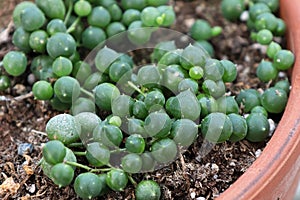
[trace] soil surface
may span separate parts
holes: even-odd
[[[59,188],[48,178],[44,176],[38,164],[41,157],[42,146],[48,139],[43,132],[48,119],[59,113],[52,110],[48,103],[43,101],[35,101],[30,93],[31,87],[27,80],[27,75],[13,79],[12,87],[8,90],[0,93],[0,183],[0,199],[78,199],[72,187]],[[245,140],[235,143],[227,142],[210,147],[209,144],[204,144],[202,138],[198,137],[197,141],[185,151],[181,153],[178,159],[170,165],[151,173],[132,175],[135,180],[151,179],[157,181],[161,187],[163,199],[213,199],[225,190],[240,176],[244,173],[260,154],[267,142],[259,143],[250,143]],[[242,88],[264,88],[268,85],[261,85],[258,79],[254,77],[256,67],[263,57],[264,48],[254,44],[249,38],[249,33],[245,24],[241,22],[231,23],[223,19],[220,13],[219,0],[199,0],[195,1],[173,1],[178,18],[176,23],[172,28],[185,33],[194,21],[198,18],[206,19],[213,25],[223,26],[223,34],[211,40],[216,52],[216,59],[230,59],[238,65],[239,77],[232,85],[228,85],[232,93],[236,94]],[[12,10],[18,1],[5,1],[5,6],[0,4],[0,27],[8,27]],[[111,192],[100,199],[134,199],[134,186],[129,184],[124,192]],[[10,41],[11,33],[8,40],[0,44],[0,61],[9,50],[14,48]],[[33,144],[33,150],[28,152],[24,155],[18,155],[18,149],[25,143]],[[206,155],[202,148],[213,149]]]

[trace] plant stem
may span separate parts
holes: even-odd
[[[128,178],[129,180],[134,186],[135,188],[137,186],[137,182],[133,179],[131,175],[128,174]]]
[[[37,166],[41,165],[44,160],[43,156],[39,161],[38,160]]]
[[[85,156],[86,155],[86,151],[84,152],[73,151],[74,154],[78,156]]]
[[[129,81],[128,80],[128,85],[132,88],[139,93],[144,96],[146,96],[145,93],[140,90],[141,89],[137,87],[133,82]]]
[[[154,142],[158,140],[159,139],[153,138],[148,142],[147,143],[148,145],[152,145]]]
[[[107,172],[111,170],[113,168],[101,168],[97,169],[93,169],[90,171],[91,173],[100,172]]]
[[[94,100],[95,100],[95,98],[93,94],[87,90],[83,88],[80,88],[80,91],[88,96]]]
[[[72,143],[67,146],[69,147],[84,147],[83,143]]]
[[[69,33],[73,32],[76,28],[76,26],[77,26],[81,19],[81,17],[77,17],[77,18],[73,23],[67,30],[67,33]]]
[[[65,163],[73,166],[82,168],[87,170],[88,171],[94,170],[93,169],[85,165],[80,164],[80,163],[68,161],[64,161]]]
[[[85,165],[75,162],[67,161],[65,161],[65,163],[70,165],[73,166],[77,167],[82,168],[92,173],[99,172],[106,172],[111,170],[112,168],[113,167],[106,168],[102,168],[94,169]]]
[[[110,151],[110,153],[112,153],[125,152],[126,150],[126,148],[121,148],[123,149],[118,149]]]
[[[69,0],[69,5],[68,9],[64,22],[64,23],[66,26],[68,22],[70,17],[73,10],[73,0]]]

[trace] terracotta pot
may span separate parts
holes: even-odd
[[[292,87],[286,109],[282,118],[274,134],[261,155],[241,177],[228,189],[223,193],[221,195],[218,199],[235,200],[239,199],[246,200],[260,200],[293,199],[300,177],[300,104],[300,21],[300,0],[280,0],[280,12],[281,16],[285,21],[288,28],[287,32],[288,44],[288,48],[294,52],[296,59],[292,73]]]

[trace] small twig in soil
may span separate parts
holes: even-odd
[[[45,136],[47,136],[47,133],[35,130],[30,130],[34,133],[35,133]]]
[[[10,193],[7,193],[3,199],[3,200],[7,200],[10,195]]]
[[[15,97],[14,100],[17,101],[21,101],[28,98],[33,97],[33,93],[31,92],[29,92],[29,93]]]
[[[182,164],[183,175],[186,181],[187,189],[188,191],[190,188],[190,184],[191,186],[190,182],[189,177],[188,177],[186,172],[187,172],[186,164],[184,160],[184,158],[181,152],[182,151],[179,151],[179,155],[181,166]]]
[[[13,21],[9,21],[11,22],[9,23],[7,28],[2,32],[0,34],[0,45],[9,41],[10,40],[9,38],[9,34],[11,31],[13,27]]]
[[[42,193],[39,193],[39,190],[38,193],[38,194],[31,196],[30,195],[30,199],[32,199],[43,196],[45,193],[46,195],[47,190]]]

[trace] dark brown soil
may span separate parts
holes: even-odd
[[[41,147],[48,139],[43,133],[47,121],[58,113],[52,110],[46,101],[35,101],[29,93],[31,88],[24,76],[13,80],[13,87],[7,91],[0,93],[0,181],[0,199],[78,199],[71,186],[59,189],[50,179],[44,176],[38,164],[41,157]],[[265,143],[256,144],[250,143],[245,140],[235,143],[226,142],[214,146],[208,155],[204,156],[201,147],[210,147],[203,143],[202,137],[198,137],[197,141],[190,148],[183,152],[176,161],[166,167],[151,173],[134,175],[133,178],[138,181],[145,179],[151,179],[156,181],[161,185],[163,199],[213,199],[225,190],[241,175],[246,171],[264,148]],[[254,76],[255,68],[262,58],[261,49],[253,44],[250,40],[246,25],[240,22],[230,23],[222,18],[219,7],[219,0],[199,0],[195,1],[173,1],[178,17],[177,22],[173,28],[182,32],[186,33],[189,27],[196,18],[205,18],[213,25],[218,25],[224,28],[223,34],[211,40],[217,54],[216,58],[220,59],[227,58],[238,64],[239,76],[236,82],[231,86],[231,92],[236,93],[242,88],[263,88],[267,85],[260,85],[258,80]],[[110,192],[102,199],[134,199],[134,186],[130,183],[124,192]],[[31,143],[35,148],[25,156],[18,155],[18,146],[23,143]],[[0,8],[1,19],[10,14],[17,1],[6,1],[5,9]],[[0,45],[0,61],[7,51],[13,48],[10,40]],[[8,16],[4,20],[0,20],[0,27],[7,26],[10,20]]]

